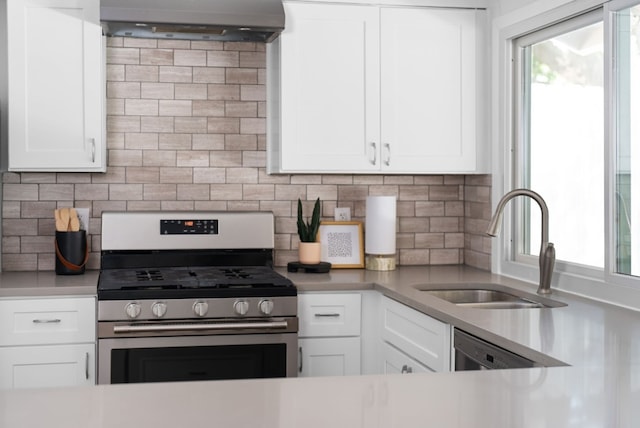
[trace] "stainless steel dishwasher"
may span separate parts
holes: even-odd
[[[485,341],[481,339],[456,328],[454,334],[455,371],[480,370],[517,368],[529,368],[541,365],[512,352]]]

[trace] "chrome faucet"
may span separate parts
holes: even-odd
[[[497,206],[494,214],[487,229],[487,234],[493,237],[497,236],[497,230],[500,224],[504,208],[508,201],[517,196],[526,196],[530,197],[536,201],[540,207],[542,212],[542,234],[539,258],[539,268],[540,274],[539,285],[537,293],[543,295],[551,294],[551,290],[550,286],[555,260],[555,249],[553,243],[549,242],[548,234],[549,220],[548,208],[543,198],[536,192],[526,189],[516,189],[509,192],[502,197]]]

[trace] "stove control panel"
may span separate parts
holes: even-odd
[[[189,235],[218,234],[218,219],[180,220],[162,219],[160,222],[160,235]]]
[[[297,296],[278,296],[276,297],[242,297],[203,299],[157,299],[123,301],[119,300],[98,302],[98,321],[122,321],[127,320],[134,322],[156,320],[215,319],[230,318],[253,318],[297,316]]]

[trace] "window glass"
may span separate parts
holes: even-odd
[[[604,267],[604,82],[603,22],[590,22],[542,31],[538,37],[527,37],[534,42],[520,41],[520,66],[523,92],[521,102],[522,112],[519,179],[523,186],[538,192],[546,200],[549,210],[549,240],[555,244],[557,260],[600,268]],[[536,203],[528,199],[523,201],[522,218],[518,224],[524,238],[518,247],[522,254],[537,255],[539,251],[541,227],[540,210]]]
[[[615,272],[625,274],[640,276],[640,205],[640,121],[640,50],[640,5],[619,11],[614,16],[615,20],[614,25],[615,36],[616,88],[615,94],[616,104],[615,126],[616,144],[615,199]]]

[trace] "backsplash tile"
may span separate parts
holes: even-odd
[[[108,40],[106,72],[108,169],[106,173],[22,173],[8,172],[3,174],[2,239],[2,269],[6,271],[23,270],[53,270],[55,260],[53,247],[54,229],[53,209],[66,206],[90,208],[89,246],[90,252],[89,269],[99,269],[101,213],[107,210],[255,210],[272,211],[276,218],[276,264],[280,266],[297,259],[296,211],[298,197],[305,201],[305,208],[308,212],[318,196],[323,202],[322,219],[332,220],[334,207],[350,207],[353,220],[364,221],[366,197],[370,195],[397,195],[398,230],[397,243],[399,265],[432,264],[466,264],[489,270],[491,241],[484,233],[490,217],[491,176],[437,175],[361,175],[339,174],[266,175],[266,64],[265,45],[249,42],[201,42],[178,40],[147,40],[115,37]]]

